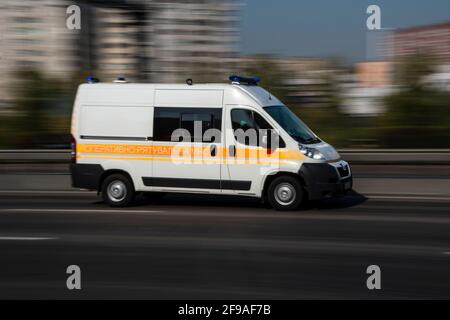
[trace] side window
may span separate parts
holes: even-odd
[[[241,109],[233,109],[231,112],[232,127],[234,131],[241,129],[245,131],[249,129],[254,129],[255,125],[253,119],[252,111],[251,110]]]
[[[180,113],[178,108],[155,108],[154,113],[153,140],[158,141],[171,141],[171,137],[173,132],[180,127]]]
[[[256,127],[253,116],[253,112],[251,110],[243,109],[233,109],[231,112],[231,116],[232,126],[235,138],[238,142],[245,145],[249,145],[256,146],[258,142],[257,132]]]
[[[254,146],[262,146],[261,136],[264,134],[268,134],[268,144],[269,148],[274,139],[279,139],[279,147],[285,147],[284,141],[280,138],[274,136],[275,132],[272,127],[259,113],[245,109],[233,109],[231,112],[232,127],[236,141],[242,144]]]
[[[154,141],[171,141],[173,132],[178,129],[184,129],[189,132],[192,142],[220,142],[221,135],[220,135],[222,116],[222,109],[216,108],[166,108],[156,107],[154,114]],[[218,129],[213,135],[210,129]],[[196,123],[198,123],[200,129],[195,130]]]
[[[272,127],[259,113],[253,112],[254,116],[254,118],[257,128],[260,129],[272,130],[273,129]]]

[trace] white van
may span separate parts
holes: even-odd
[[[295,210],[305,200],[315,200],[344,194],[352,188],[352,175],[348,163],[342,160],[334,148],[319,138],[286,106],[274,96],[257,85],[259,79],[232,76],[230,84],[192,84],[191,80],[184,84],[138,84],[124,83],[123,79],[117,83],[99,83],[93,80],[79,86],[74,106],[72,120],[72,159],[71,170],[73,187],[100,191],[105,201],[112,206],[122,207],[130,204],[137,192],[159,193],[164,192],[234,195],[262,198],[277,210]]]

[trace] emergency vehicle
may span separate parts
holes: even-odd
[[[194,84],[190,78],[185,84],[147,84],[129,83],[122,77],[112,83],[101,83],[92,78],[78,88],[72,116],[72,155],[71,174],[73,187],[99,191],[106,203],[116,208],[130,205],[137,193],[155,194],[168,192],[249,196],[261,198],[278,210],[295,210],[305,200],[316,200],[343,194],[352,189],[352,174],[348,163],[343,160],[335,149],[317,136],[285,105],[273,95],[258,85],[259,77],[230,76],[230,83],[218,84]]]

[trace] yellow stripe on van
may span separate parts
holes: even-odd
[[[256,159],[236,159],[232,158],[226,159],[204,159],[182,158],[175,159],[171,158],[139,157],[125,156],[99,156],[101,155],[86,156],[77,156],[77,159],[106,159],[119,160],[142,161],[168,161],[175,162],[177,161],[181,164],[204,163],[229,164],[256,164],[265,165],[282,164],[286,164],[289,162],[276,160],[272,161],[263,161]]]
[[[231,160],[247,159],[270,160],[278,160],[297,161],[304,160],[305,156],[299,152],[285,149],[278,149],[273,151],[256,147],[248,147],[236,148],[236,152],[235,156],[229,156],[227,148],[223,147],[216,150],[216,157],[211,157],[210,152],[210,146],[184,146],[162,145],[155,145],[151,146],[145,145],[113,144],[77,144],[77,154],[95,154],[147,156],[150,157],[141,160],[152,160],[165,161],[160,158],[153,158],[153,156],[176,158],[198,158],[202,161],[209,159],[218,161],[223,158]]]

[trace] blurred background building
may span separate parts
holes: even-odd
[[[88,74],[109,82],[121,75],[133,82],[182,83],[188,78],[194,79],[194,83],[209,82],[225,82],[232,72],[260,76],[262,85],[287,104],[326,140],[338,146],[355,147],[385,147],[396,146],[427,147],[447,145],[450,140],[450,22],[404,29],[388,29],[367,32],[365,42],[367,54],[365,61],[342,62],[338,57],[273,56],[261,53],[248,55],[240,54],[240,22],[244,0],[0,0],[0,122],[0,146],[37,146],[37,141],[43,141],[42,136],[49,136],[47,145],[59,145],[54,138],[64,136],[67,143],[70,114],[76,87]],[[66,27],[67,7],[75,4],[81,8],[81,30],[70,30]],[[297,39],[285,37],[286,46]],[[278,21],[263,21],[270,25]]]
[[[27,68],[41,70],[51,76],[60,77],[77,72],[79,65],[79,58],[76,52],[76,46],[77,34],[66,28],[66,9],[69,3],[63,0],[24,0],[20,1],[8,0],[1,0],[0,5],[0,50],[1,56],[0,65],[2,77],[0,77],[0,99],[9,100],[16,82],[15,74],[18,70]]]
[[[392,54],[390,58],[394,60],[417,54],[424,54],[431,55],[442,64],[450,64],[450,22],[446,22],[438,24],[425,26],[421,26],[410,28],[400,29],[393,32],[387,37],[387,52]]]
[[[200,81],[225,81],[224,75],[234,70],[238,55],[239,33],[239,3],[235,0],[171,0],[121,0],[111,1],[97,0],[89,1],[77,0],[73,1],[59,0],[1,0],[0,5],[0,33],[1,71],[4,76],[0,80],[0,94],[3,100],[11,99],[11,87],[14,87],[15,71],[22,69],[34,69],[55,77],[66,78],[77,73],[92,74],[108,82],[121,75],[136,81],[161,82],[176,82],[183,81],[187,78],[194,78]],[[66,27],[67,7],[73,3],[81,7],[81,30],[70,30]]]
[[[154,4],[152,24],[151,28],[153,36],[152,45],[151,78],[163,82],[176,82],[183,81],[187,78],[193,78],[199,81],[227,81],[226,75],[236,68],[235,66],[239,53],[239,3],[232,0],[219,1],[215,0],[201,0],[193,1],[187,0],[185,1],[158,1]]]
[[[80,35],[79,41],[84,64],[83,69],[109,80],[121,75],[136,81],[159,82],[175,82],[184,81],[187,77],[205,81],[215,79],[225,73],[229,73],[238,56],[239,32],[239,3],[235,0],[178,0],[174,1],[156,0],[135,0],[107,1],[98,0],[94,1],[77,1],[82,9],[84,23]]]

